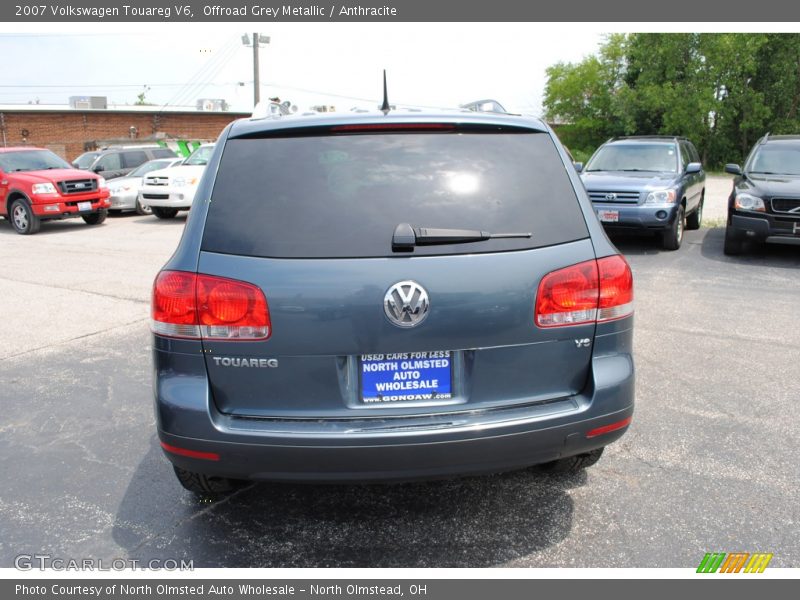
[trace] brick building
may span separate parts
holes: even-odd
[[[28,145],[48,148],[70,162],[85,151],[112,144],[131,144],[161,141],[167,142],[180,140],[203,141],[214,141],[227,124],[238,118],[249,117],[250,113],[203,111],[185,107],[127,106],[102,109],[78,109],[64,106],[28,105],[0,105],[0,143],[4,146],[17,146]]]

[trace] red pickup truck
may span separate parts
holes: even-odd
[[[68,163],[49,150],[35,147],[0,148],[0,215],[8,219],[16,232],[23,235],[36,233],[40,228],[42,221],[77,217],[81,217],[88,225],[97,225],[105,220],[110,205],[108,188],[105,179],[93,173],[72,168]]]

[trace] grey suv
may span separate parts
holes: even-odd
[[[699,229],[701,225],[705,186],[705,175],[698,152],[690,141],[684,138],[660,136],[638,136],[611,139],[596,150],[584,169],[580,163],[576,165],[600,221],[610,230],[637,230],[652,231],[660,233],[664,249],[677,250],[682,242],[684,229]]]
[[[112,179],[126,175],[141,165],[151,160],[162,158],[173,158],[177,157],[176,153],[169,148],[157,146],[144,146],[140,147],[111,148],[99,152],[88,169],[102,176],[106,179]]]
[[[363,481],[437,477],[537,466],[550,471],[573,471],[595,463],[606,446],[621,436],[631,422],[634,398],[634,366],[632,357],[633,287],[630,268],[605,235],[568,156],[547,125],[536,119],[458,111],[450,113],[360,113],[239,120],[224,129],[203,175],[179,247],[155,280],[152,305],[156,415],[160,443],[185,488],[200,493],[223,492],[240,480]]]

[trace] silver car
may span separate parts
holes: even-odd
[[[180,157],[157,159],[146,162],[127,175],[113,180],[109,184],[111,195],[109,199],[111,203],[110,212],[114,213],[133,210],[142,215],[148,215],[152,213],[151,209],[138,201],[139,191],[142,185],[144,176],[148,173],[180,164],[184,159]]]

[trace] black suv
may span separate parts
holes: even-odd
[[[705,183],[705,176],[698,152],[690,141],[684,138],[671,136],[636,136],[611,139],[600,147],[590,159],[584,170],[579,162],[576,166],[600,221],[609,230],[640,230],[660,233],[664,249],[676,250],[680,247],[685,229],[699,229],[701,225]]]
[[[172,158],[177,156],[175,152],[169,148],[157,146],[145,146],[141,147],[111,148],[101,151],[87,169],[103,177],[108,180],[125,175],[146,162],[160,158]]]
[[[800,135],[771,136],[767,134],[757,142],[747,158],[743,169],[737,164],[726,164],[725,171],[737,176],[734,181],[733,189],[728,201],[728,217],[723,251],[728,255],[737,255],[741,253],[746,241],[800,245]]]

